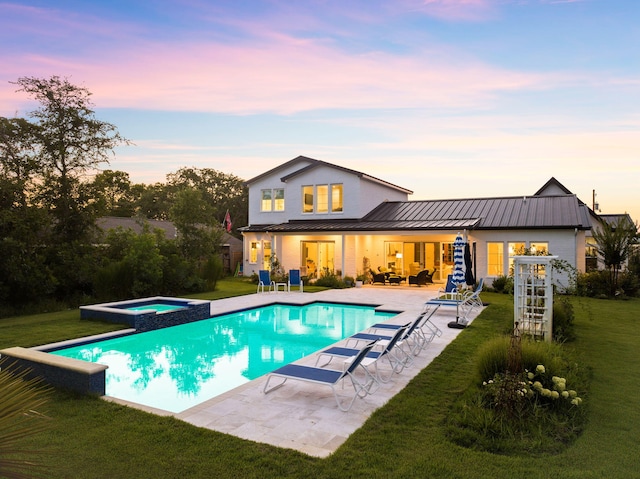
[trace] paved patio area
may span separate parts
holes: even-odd
[[[300,451],[312,456],[325,457],[332,453],[380,407],[401,390],[406,384],[435,358],[462,330],[447,327],[448,322],[455,320],[455,308],[441,308],[431,319],[443,332],[442,337],[437,337],[416,357],[413,365],[399,374],[394,374],[390,382],[382,385],[375,393],[362,399],[358,398],[349,412],[342,412],[338,408],[330,388],[299,381],[289,381],[282,387],[266,395],[263,391],[266,375],[178,414],[174,414],[132,404],[128,405],[163,415],[172,415],[191,424],[229,434],[245,439]],[[383,308],[403,312],[389,321],[396,323],[406,323],[416,318],[427,300],[436,296],[439,284],[423,287],[370,285],[362,288],[331,290],[311,294],[295,292],[264,293],[220,300],[212,302],[212,315],[283,301],[298,304],[316,301],[347,302],[377,305]],[[315,354],[297,361],[301,364],[315,364]],[[127,404],[123,401],[112,399],[117,402]]]

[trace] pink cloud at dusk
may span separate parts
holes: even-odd
[[[45,76],[56,75],[67,76],[74,82],[88,86],[99,106],[188,111],[209,111],[243,114],[266,112],[287,113],[327,108],[396,108],[473,106],[486,102],[496,92],[545,88],[559,80],[555,75],[516,72],[473,61],[442,60],[442,54],[426,52],[411,57],[393,56],[379,51],[356,56],[310,41],[282,37],[268,45],[234,46],[208,43],[186,44],[146,44],[81,60],[31,55],[13,58],[3,76]],[[10,100],[5,86],[0,86],[3,99]]]

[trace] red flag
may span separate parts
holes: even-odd
[[[227,232],[231,232],[232,226],[232,224],[229,212],[227,209],[223,224]]]

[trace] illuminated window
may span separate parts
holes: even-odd
[[[257,263],[258,249],[258,242],[251,242],[250,245],[250,263]]]
[[[302,186],[302,200],[303,198],[302,211],[304,213],[313,213],[314,203],[314,195],[313,190],[314,190],[313,186]]]
[[[525,242],[508,242],[509,266],[509,275],[514,275],[514,256],[521,255],[525,254]]]
[[[328,211],[329,193],[329,189],[328,185],[319,185],[316,187],[317,197],[317,205],[316,212],[321,213],[327,213]]]
[[[331,186],[331,212],[343,212],[343,184],[335,184]]]
[[[533,242],[531,243],[530,244],[530,250],[532,255],[544,256],[549,254],[548,242]]]
[[[274,211],[283,211],[285,210],[284,189],[274,189],[273,194],[274,192]]]
[[[504,258],[503,260],[504,253],[504,244],[501,242],[487,242],[487,272],[488,276],[500,276],[504,274]]]
[[[272,267],[271,263],[272,255],[271,242],[269,241],[264,241],[263,244],[263,269],[265,269],[271,271]]]
[[[261,190],[261,211],[267,212],[272,211],[272,191],[269,189],[265,190]]]

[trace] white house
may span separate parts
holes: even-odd
[[[301,269],[304,275],[316,277],[324,271],[352,276],[385,267],[403,278],[425,269],[435,271],[434,280],[444,281],[453,266],[453,242],[458,233],[469,243],[475,278],[484,277],[490,284],[494,277],[508,274],[514,256],[526,250],[552,253],[581,271],[585,270],[587,233],[599,216],[552,177],[538,192],[530,196],[408,201],[409,190],[357,171],[310,158],[300,156],[245,182],[249,190],[249,225],[241,229],[244,237],[244,273],[249,275],[261,269],[269,269],[273,254],[285,269]]]

